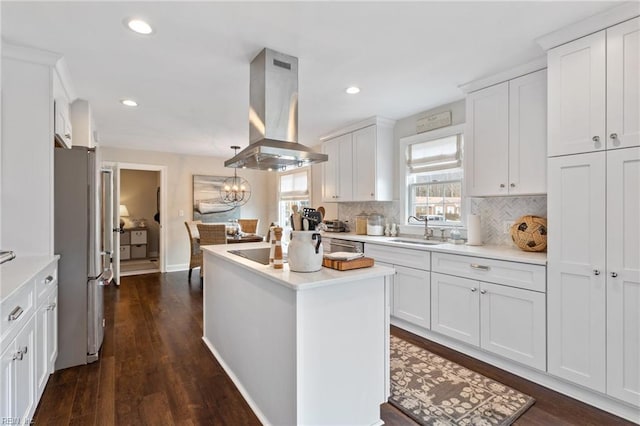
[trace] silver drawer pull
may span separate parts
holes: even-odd
[[[473,292],[476,292],[477,290],[478,289],[474,287],[470,289],[472,293]]]
[[[18,319],[22,314],[23,313],[23,309],[19,306],[18,306],[9,314],[8,319],[9,321],[13,321]]]
[[[48,305],[47,310],[54,310],[56,307],[56,303],[50,303],[52,304]]]
[[[470,264],[470,267],[474,269],[486,271],[490,270],[490,267],[485,265],[474,264]]]
[[[25,346],[19,349],[19,350],[23,355],[28,353],[28,348],[29,347]]]
[[[22,351],[16,351],[18,352],[14,353],[12,359],[15,360],[19,360],[19,361],[23,360],[24,353],[23,355]]]
[[[54,280],[53,276],[50,275],[46,277],[44,281],[45,285],[51,284],[50,283]]]
[[[481,290],[480,293],[484,295],[485,294],[487,293],[487,290]]]

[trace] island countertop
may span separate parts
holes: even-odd
[[[364,278],[392,275],[394,270],[388,267],[375,265],[371,267],[346,271],[339,271],[324,267],[320,271],[307,273],[289,271],[288,263],[284,264],[283,269],[277,270],[268,265],[264,265],[229,252],[231,250],[238,250],[237,246],[221,245],[202,246],[203,250],[212,255],[226,260],[251,271],[263,277],[294,290],[302,290],[345,283]],[[242,249],[263,248],[270,248],[269,243],[247,243],[242,245]]]

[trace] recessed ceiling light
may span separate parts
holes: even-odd
[[[138,19],[131,19],[126,21],[126,24],[129,29],[137,33],[145,35],[151,34],[153,31],[152,27],[146,22],[142,20]]]
[[[130,107],[137,107],[138,105],[139,104],[135,101],[131,99],[122,99],[120,102],[124,105]]]
[[[356,94],[360,92],[360,88],[359,88],[355,86],[350,86],[352,87],[349,87],[345,90],[347,94]]]

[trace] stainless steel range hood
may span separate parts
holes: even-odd
[[[250,142],[249,146],[229,160],[225,161],[225,166],[264,170],[280,170],[288,166],[300,166],[327,161],[328,155],[315,152],[308,147],[298,143],[298,62],[297,58],[265,48],[252,60],[250,67]]]

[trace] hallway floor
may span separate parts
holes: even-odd
[[[50,379],[35,415],[35,425],[258,425],[258,420],[226,374],[202,342],[202,294],[197,273],[189,286],[186,272],[140,275],[122,278],[121,287],[109,286],[105,294],[105,313],[107,325],[99,362],[55,372]],[[631,424],[618,418],[466,356],[395,328],[393,334],[534,397],[538,402],[516,421],[515,425],[614,425]],[[386,425],[416,425],[413,421],[387,403],[380,408]]]

